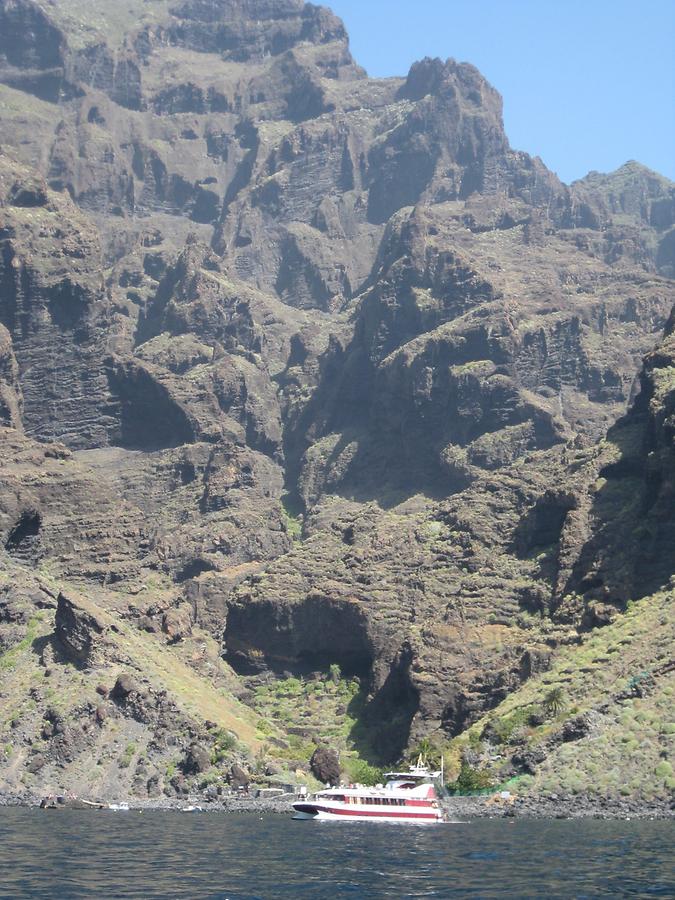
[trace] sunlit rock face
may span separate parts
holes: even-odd
[[[24,642],[36,608],[56,630],[40,651],[46,668],[59,665],[59,647],[84,669],[139,661],[128,627],[161,643],[160,655],[184,653],[207,694],[241,688],[218,652],[244,677],[308,674],[334,666],[361,683],[360,717],[374,758],[390,762],[429,732],[451,737],[501,701],[583,632],[610,622],[629,600],[658,589],[672,573],[672,323],[675,228],[674,184],[636,163],[565,186],[537,159],[510,147],[502,123],[502,99],[473,66],[425,58],[403,78],[372,79],[353,60],[344,26],[328,9],[296,0],[199,0],[117,3],[106,0],[0,0],[0,542],[2,558],[25,578],[18,598],[12,586],[0,626],[2,647]],[[91,715],[185,724],[161,693],[158,658],[150,654],[152,680],[121,713],[115,703]],[[185,783],[143,773],[142,792],[182,791]],[[72,742],[73,760],[90,746],[87,736]],[[55,594],[47,578],[79,585]]]

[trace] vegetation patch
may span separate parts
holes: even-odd
[[[486,717],[452,741],[445,755],[447,771],[455,776],[448,789],[458,794],[499,786],[520,769],[517,791],[543,794],[580,794],[607,798],[632,797],[655,801],[667,799],[673,789],[672,757],[675,734],[672,709],[675,692],[675,670],[672,663],[672,647],[675,643],[672,591],[629,604],[628,611],[604,628],[592,632],[581,644],[563,649],[551,671],[530,679]]]

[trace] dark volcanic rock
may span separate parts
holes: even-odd
[[[586,226],[602,229],[602,240],[591,234],[589,244],[598,253],[613,261],[627,258],[642,265],[654,265],[663,274],[672,278],[675,274],[675,190],[668,180],[634,161],[629,161],[613,173],[607,174],[593,172],[572,186],[587,219]],[[656,229],[656,242],[646,241],[638,222]],[[615,224],[614,218],[623,217],[633,218],[632,223]]]
[[[116,418],[103,364],[103,324],[100,320],[104,291],[100,273],[101,259],[98,233],[67,197],[48,191],[34,173],[0,154],[0,205],[4,205],[0,233],[0,322],[10,333],[19,370],[19,381],[23,398],[22,422],[32,435],[45,441],[63,439],[74,447],[106,445]],[[46,357],[52,358],[51,382],[44,365]],[[53,398],[46,406],[45,397]]]
[[[586,611],[586,622],[592,627],[606,622],[612,606],[621,607],[627,600],[646,595],[667,584],[671,574],[675,548],[673,474],[675,470],[675,449],[673,443],[673,418],[675,414],[675,385],[672,374],[675,363],[675,337],[670,326],[662,343],[646,357],[640,377],[640,391],[631,410],[609,430],[604,450],[596,465],[603,482],[586,514],[588,540],[577,551],[576,561],[565,588],[582,592],[591,603]]]
[[[546,759],[546,751],[542,748],[536,748],[514,754],[511,760],[517,771],[524,772],[528,774],[535,774],[539,765]]]
[[[313,774],[321,783],[333,786],[339,784],[340,780],[341,769],[339,757],[336,751],[323,745],[319,745],[316,749],[313,754],[310,761],[310,767]]]
[[[247,788],[250,782],[250,776],[247,771],[235,763],[230,769],[228,776],[228,782],[234,789]]]
[[[590,733],[592,726],[591,718],[587,715],[580,715],[570,719],[566,720],[563,724],[561,736],[563,741],[566,742],[578,740],[584,737]]]
[[[117,702],[124,704],[128,702],[133,696],[141,693],[141,688],[134,678],[130,675],[126,673],[122,673],[118,677],[110,694],[111,698]]]
[[[181,607],[167,611],[164,615],[162,621],[162,629],[169,641],[175,643],[184,639],[190,635],[192,631],[192,611],[189,606],[183,605]]]
[[[16,428],[22,428],[22,397],[19,379],[19,368],[13,350],[10,334],[4,326],[0,324],[0,424]]]
[[[65,38],[46,14],[37,5],[29,0],[4,0],[0,5],[0,54],[9,65],[18,69],[37,70],[54,70],[64,65]]]
[[[55,635],[64,653],[70,661],[81,667],[93,667],[101,663],[104,655],[106,626],[99,618],[77,602],[59,593],[55,621]]]
[[[182,764],[183,772],[187,775],[195,775],[205,773],[211,766],[211,761],[209,752],[203,747],[197,744],[193,744],[189,749],[187,754]]]

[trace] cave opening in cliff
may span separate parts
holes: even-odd
[[[202,559],[193,559],[186,563],[180,571],[176,574],[175,579],[177,583],[182,583],[198,577],[202,574],[213,571],[217,568],[212,562]]]
[[[375,657],[375,652],[369,634],[367,621],[363,611],[358,604],[352,601],[319,595],[311,595],[303,601],[281,611],[273,601],[230,605],[228,613],[225,634],[226,659],[239,674],[250,674],[266,670],[282,674],[288,673],[297,676],[329,671],[331,665],[338,665],[343,676],[370,680]]]

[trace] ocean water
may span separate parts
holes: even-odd
[[[216,813],[0,810],[0,899],[73,900],[88,898],[153,900],[219,898],[233,900],[368,898],[520,898],[675,897],[675,824],[661,821],[568,821],[484,820],[427,827],[398,825],[299,822],[280,816],[229,815]]]

